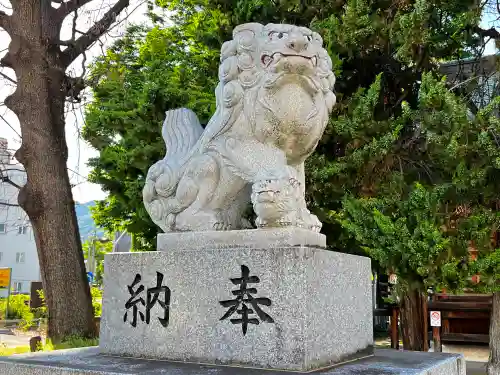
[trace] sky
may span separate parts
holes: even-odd
[[[104,199],[106,195],[99,186],[88,182],[87,177],[90,171],[87,165],[88,159],[99,155],[95,150],[79,137],[79,133],[84,123],[83,106],[78,106],[67,115],[66,137],[69,149],[68,168],[71,183],[76,185],[73,189],[74,200],[81,203]],[[110,33],[101,39],[104,47],[120,36],[128,23],[139,23],[148,21],[145,15],[146,8],[144,0],[131,0],[131,4],[125,13],[118,20],[118,25],[113,28]],[[15,150],[20,147],[20,135],[19,123],[16,116],[2,104],[0,108],[0,137],[7,138],[10,149]],[[79,31],[87,30],[93,22],[97,20],[114,4],[116,0],[93,0],[80,10],[77,24]],[[14,85],[3,79],[0,83],[0,104],[13,91]],[[0,56],[6,53],[10,38],[4,31],[0,31]],[[482,23],[482,28],[488,28],[499,25],[491,13],[486,13]],[[68,15],[61,33],[61,39],[69,39],[72,21],[72,17]],[[82,70],[82,56],[70,66],[69,71],[72,76],[80,75]],[[101,45],[95,44],[87,54],[87,62],[92,62],[95,57],[102,53]],[[10,14],[10,4],[8,0],[0,0],[0,9]],[[15,76],[12,70],[5,68],[0,68],[0,72],[15,80]],[[494,43],[490,42],[485,51],[485,55],[496,53]]]

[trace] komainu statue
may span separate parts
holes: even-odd
[[[319,231],[322,223],[306,208],[304,180],[304,161],[315,149],[323,133],[336,98],[332,90],[335,82],[331,60],[323,47],[321,35],[306,28],[291,25],[247,23],[234,28],[233,40],[222,44],[218,85],[216,89],[216,111],[204,130],[197,117],[190,109],[167,110],[162,132],[167,151],[165,158],[157,162],[149,169],[143,193],[145,206],[153,221],[166,232],[184,231],[229,230],[251,228],[244,214],[251,201],[257,218],[255,223],[258,228],[292,226]]]

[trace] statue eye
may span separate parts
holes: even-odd
[[[287,35],[287,33],[281,32],[271,32],[270,31],[269,36],[271,40],[276,40],[285,38]]]
[[[305,39],[310,42],[312,41],[312,36],[308,35],[304,37],[306,38]]]

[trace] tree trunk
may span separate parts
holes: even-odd
[[[73,198],[66,165],[68,154],[65,132],[64,108],[65,100],[65,65],[61,62],[59,45],[51,43],[59,38],[60,25],[51,18],[53,11],[49,1],[33,0],[13,1],[14,13],[10,22],[12,42],[2,64],[14,68],[17,79],[17,90],[4,102],[19,117],[22,135],[22,144],[15,157],[26,167],[27,183],[20,191],[18,200],[20,205],[27,213],[32,225],[38,253],[48,313],[48,337],[57,342],[71,335],[91,337],[96,334],[89,286],[87,282],[84,261]]]
[[[425,338],[426,335],[424,333],[426,329],[425,319],[427,318],[424,314],[424,307],[427,302],[425,294],[414,290],[406,293],[403,297],[401,303],[400,310],[401,332],[402,332],[403,346],[404,350],[420,351],[424,351],[426,347]]]
[[[500,375],[500,292],[498,292],[493,294],[493,303],[490,324],[490,356],[488,366],[487,375]]]

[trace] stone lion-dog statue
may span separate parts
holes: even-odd
[[[188,231],[230,230],[252,228],[244,215],[251,201],[256,215],[256,228],[296,226],[319,232],[322,224],[307,208],[305,198],[304,161],[315,149],[323,133],[336,100],[333,90],[335,82],[331,59],[324,48],[321,36],[307,28],[290,25],[249,23],[235,27],[232,40],[224,43],[221,49],[218,85],[216,89],[216,111],[204,130],[193,111],[184,108],[167,111],[161,134],[166,144],[166,156],[149,168],[143,192],[145,206],[153,221],[165,232]]]

